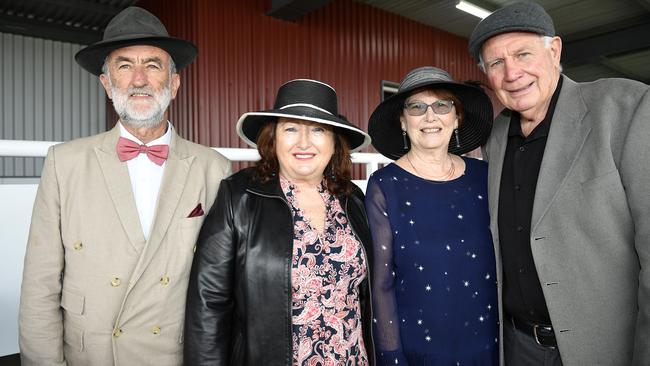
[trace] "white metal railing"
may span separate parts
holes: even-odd
[[[17,323],[22,266],[31,218],[31,210],[36,194],[38,180],[27,184],[6,184],[0,177],[0,220],[3,224],[0,230],[0,297],[3,305],[0,314],[0,324],[3,324],[3,332],[0,332],[0,357],[18,352],[18,332]],[[37,141],[0,140],[0,157],[46,157],[48,148],[60,142]],[[379,168],[380,164],[386,164],[392,161],[379,154],[374,153],[354,153],[351,160],[356,164],[364,164],[367,176]],[[256,149],[230,148],[214,148],[219,152],[232,161],[255,161],[260,158]],[[360,188],[365,190],[366,180],[354,181]]]
[[[43,141],[7,140],[0,140],[0,157],[45,157],[50,146],[60,143],[61,142]],[[389,164],[392,160],[376,153],[352,153],[352,162],[358,164],[364,164],[366,168],[366,176],[368,176],[378,169],[380,164]],[[259,155],[256,149],[236,148],[213,148],[231,161],[255,161],[259,159]]]

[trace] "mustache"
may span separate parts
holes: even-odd
[[[142,94],[150,96],[154,96],[156,92],[149,88],[145,87],[129,87],[126,93],[130,96],[136,94]]]

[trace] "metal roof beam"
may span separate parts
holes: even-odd
[[[14,16],[0,15],[0,32],[24,35],[28,36],[80,44],[89,44],[101,40],[102,36],[102,31],[97,31],[87,30],[82,28],[78,28],[52,22],[41,21],[36,19],[30,19]]]
[[[61,7],[77,11],[106,15],[112,17],[124,8],[126,6],[112,5],[109,3],[103,4],[97,1],[81,0],[39,0],[37,1],[27,1],[27,4],[33,3],[31,4],[42,6],[42,4],[49,4],[57,7]],[[136,1],[131,1],[129,2],[133,3]]]
[[[608,56],[627,53],[643,49],[650,48],[650,22],[641,24],[637,24],[624,29],[620,29],[588,37],[567,42],[563,45],[562,59],[562,63],[567,66],[574,66],[593,62],[598,63],[601,56]]]
[[[280,19],[290,21],[295,21],[324,6],[330,2],[330,0],[313,0],[309,1],[293,0],[272,0],[272,9],[266,14],[269,16]]]
[[[599,63],[600,65],[609,69],[617,73],[621,74],[621,77],[625,77],[625,78],[637,80],[645,83],[649,83],[650,81],[628,69],[624,67],[613,62],[605,57],[599,57]]]

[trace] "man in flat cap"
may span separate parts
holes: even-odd
[[[176,95],[180,82],[178,71],[192,62],[198,52],[192,43],[169,36],[164,26],[155,16],[141,8],[130,7],[115,16],[105,30],[103,40],[79,51],[75,58],[83,68],[99,77],[120,118],[117,125],[108,132],[54,146],[48,152],[34,206],[23,275],[19,321],[19,341],[23,366],[36,365],[182,365],[183,324],[187,283],[198,231],[215,198],[220,181],[230,173],[230,162],[213,150],[181,138],[166,117],[167,106]]]
[[[650,193],[650,93],[647,84],[625,79],[603,79],[588,83],[576,83],[561,73],[560,60],[562,41],[555,33],[553,21],[540,5],[529,2],[509,5],[493,13],[476,26],[470,38],[469,49],[484,71],[491,87],[506,108],[497,118],[485,150],[489,165],[488,182],[492,232],[496,249],[506,365],[650,365]]]

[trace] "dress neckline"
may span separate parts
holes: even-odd
[[[459,177],[445,181],[439,181],[431,180],[424,178],[412,173],[400,166],[394,162],[389,165],[394,165],[397,169],[403,172],[409,176],[413,177],[425,182],[436,185],[443,185],[449,183],[453,183],[458,182],[465,178],[467,174],[468,166],[468,162],[466,157],[460,156],[465,163],[465,169],[463,173]]]

